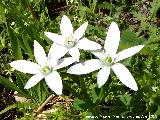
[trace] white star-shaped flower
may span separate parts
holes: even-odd
[[[91,41],[86,38],[82,38],[88,25],[88,22],[86,22],[79,27],[75,32],[73,32],[73,28],[70,20],[67,16],[63,16],[61,22],[60,26],[61,34],[63,35],[59,35],[54,33],[49,32],[45,32],[45,35],[54,42],[51,48],[52,51],[54,56],[58,58],[60,58],[65,55],[65,54],[69,52],[70,55],[77,61],[79,61],[79,58],[80,54],[79,49],[88,50],[94,50],[101,49],[101,45],[98,44],[98,43]],[[58,53],[60,54],[57,54]]]
[[[21,72],[32,74],[34,74],[28,81],[25,86],[25,89],[28,89],[36,85],[38,82],[44,78],[45,78],[45,80],[50,89],[54,91],[57,95],[61,95],[62,93],[62,82],[61,78],[59,74],[56,70],[67,66],[76,61],[71,57],[66,58],[59,60],[55,59],[51,52],[52,51],[49,51],[48,56],[49,57],[47,57],[43,48],[37,41],[34,41],[34,55],[37,62],[37,63],[32,62],[24,60],[20,60],[14,61],[10,63],[11,67],[12,67]]]
[[[132,89],[133,90],[137,91],[138,89],[137,85],[133,77],[129,71],[123,64],[119,63],[116,63],[135,54],[141,50],[144,46],[145,45],[140,45],[126,49],[116,54],[118,47],[120,39],[120,32],[118,26],[115,22],[112,22],[109,28],[105,42],[104,49],[105,50],[91,52],[93,53],[93,54],[99,58],[100,59],[94,59],[83,62],[85,63],[80,63],[73,66],[69,68],[67,72],[71,74],[78,74],[78,75],[82,74],[86,74],[96,70],[100,69],[100,70],[97,75],[97,84],[99,88],[103,86],[101,85],[104,85],[108,78],[110,73],[111,68],[123,84]]]

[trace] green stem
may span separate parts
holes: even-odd
[[[101,89],[101,91],[99,97],[101,103],[101,99],[102,100],[104,96],[104,91],[105,93],[104,88],[103,86]]]
[[[81,91],[84,95],[87,100],[91,101],[89,95],[87,94],[87,90],[86,86],[85,81],[81,76],[78,76],[78,80],[80,81],[80,85]]]

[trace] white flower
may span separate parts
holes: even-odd
[[[25,86],[25,89],[28,89],[34,86],[41,80],[44,78],[45,78],[45,80],[50,89],[54,91],[57,95],[61,95],[62,93],[62,82],[61,78],[59,74],[56,70],[67,66],[75,62],[72,57],[65,58],[60,60],[55,59],[52,55],[51,51],[50,50],[47,58],[44,50],[42,46],[36,41],[34,41],[34,55],[37,62],[37,63],[32,62],[24,60],[19,60],[11,62],[10,65],[17,70],[25,73],[34,74],[28,81]]]
[[[91,52],[100,59],[94,59],[83,62],[85,63],[80,63],[73,66],[68,69],[70,70],[66,71],[71,74],[78,74],[78,75],[82,74],[86,74],[96,70],[101,69],[98,73],[97,78],[97,83],[99,88],[103,86],[101,85],[104,85],[108,78],[110,73],[110,69],[112,68],[114,72],[123,84],[132,89],[136,91],[138,90],[137,84],[136,83],[133,77],[129,71],[125,66],[120,63],[116,63],[135,54],[141,50],[144,46],[145,45],[140,45],[126,49],[116,54],[118,47],[120,39],[120,32],[118,26],[115,22],[112,22],[109,28],[105,42],[104,49],[106,50],[96,51]]]
[[[45,35],[54,42],[54,43],[51,48],[53,53],[57,58],[61,58],[63,56],[67,53],[69,52],[70,55],[77,61],[79,61],[79,55],[80,57],[79,49],[88,50],[94,50],[101,49],[101,45],[98,44],[98,43],[91,41],[86,38],[82,38],[88,25],[88,22],[86,22],[82,25],[73,33],[73,28],[70,20],[67,16],[63,16],[61,22],[60,26],[61,34],[63,35],[59,35],[54,33],[49,32],[45,32]],[[58,53],[60,54],[57,54]]]

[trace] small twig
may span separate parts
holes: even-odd
[[[66,103],[64,102],[59,102],[57,101],[59,97],[60,100],[64,100],[65,99],[61,96],[56,96],[52,94],[52,95],[49,96],[38,108],[34,113],[33,115],[34,117],[43,112],[45,106],[51,99],[52,101],[52,103],[57,103],[55,102],[60,103]],[[67,102],[73,102],[73,100],[71,99],[69,100],[65,101]]]
[[[44,101],[42,105],[41,104],[35,112],[36,114],[42,112],[44,107],[49,101],[55,97],[53,94],[51,95]]]

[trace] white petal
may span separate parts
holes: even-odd
[[[66,16],[64,15],[62,18],[60,26],[61,33],[63,36],[72,35],[73,33],[73,29],[70,19]]]
[[[44,32],[46,36],[54,42],[60,45],[64,45],[64,41],[62,36],[54,33],[48,32]]]
[[[50,49],[48,55],[48,59],[51,59],[49,60],[54,59],[58,59],[64,56],[68,51],[68,49],[66,47],[59,45],[55,43],[54,42]]]
[[[97,58],[101,59],[104,54],[104,50],[92,50],[91,53],[93,53]]]
[[[45,76],[41,74],[37,74],[33,76],[29,79],[24,88],[27,89],[28,89],[34,86],[41,80],[45,77]]]
[[[61,95],[62,94],[62,90],[63,86],[62,85],[62,81],[60,76],[58,72],[54,71],[52,73],[48,74],[45,78],[46,82],[50,89],[56,93],[57,95]]]
[[[116,53],[119,45],[120,37],[120,32],[118,26],[115,22],[112,22],[108,30],[107,36],[105,42],[104,48],[105,48],[107,54],[111,54],[111,55]]]
[[[18,61],[14,61],[10,63],[10,66],[21,72],[32,74],[35,74],[40,73],[40,69],[39,65],[33,62],[28,61],[24,60],[16,60]]]
[[[137,85],[133,77],[127,68],[123,65],[119,63],[117,63],[113,65],[112,68],[115,73],[122,83],[128,87],[135,91],[139,90],[138,89]]]
[[[80,26],[74,33],[74,35],[73,35],[77,42],[85,33],[85,31],[88,25],[88,22],[86,22]]]
[[[95,42],[91,41],[86,38],[82,38],[84,39],[79,40],[77,44],[77,45],[80,49],[87,50],[95,50],[103,48],[101,46],[101,45]]]
[[[70,49],[69,48],[69,53],[73,58],[75,61],[79,62],[80,53],[78,47],[74,47]]]
[[[96,70],[100,69],[102,66],[102,64],[100,60],[96,59],[91,59],[93,60],[89,60],[82,63],[77,64],[73,66],[68,69],[67,73],[80,75],[83,74],[87,74]]]
[[[104,85],[108,78],[110,73],[110,66],[106,66],[102,67],[102,69],[98,72],[97,79],[97,84],[100,89],[103,85]]]
[[[71,57],[67,57],[69,58],[64,58],[59,61],[59,65],[54,68],[55,70],[58,69],[65,67],[73,63],[74,62],[76,61]]]
[[[53,57],[51,58],[52,57],[48,58],[48,65],[52,67],[53,67],[57,66],[58,60],[58,59]]]
[[[34,40],[34,55],[36,60],[39,65],[44,66],[46,64],[47,58],[45,52],[43,48],[38,42]]]
[[[124,59],[132,56],[140,51],[144,46],[145,45],[140,45],[126,49],[122,51],[117,54],[117,58],[116,58],[115,62],[117,62]]]

